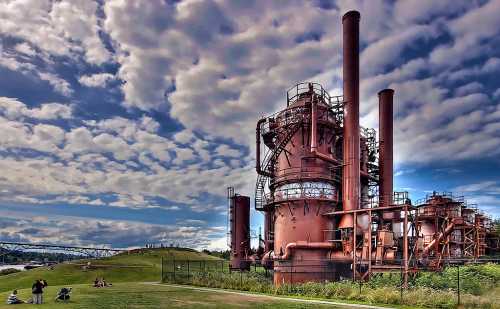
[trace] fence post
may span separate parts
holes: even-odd
[[[462,304],[461,303],[460,294],[460,265],[457,264],[457,291],[458,305]]]
[[[173,259],[173,280],[175,284],[176,282],[176,269],[175,256]]]
[[[402,271],[403,269],[401,264],[400,271],[400,301],[402,305],[403,302],[403,271]]]
[[[160,283],[163,283],[164,273],[164,267],[163,269],[164,259],[162,255],[161,260],[161,278]]]
[[[221,269],[222,271],[220,272],[219,273],[219,288],[222,287],[221,282],[222,282],[223,274],[222,272],[223,270],[222,263],[221,265]],[[217,272],[217,269],[216,270]]]
[[[187,260],[187,266],[188,278],[188,282],[190,278],[192,278],[190,274],[190,260]]]

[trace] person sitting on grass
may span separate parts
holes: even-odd
[[[105,287],[111,287],[112,285],[112,284],[108,282],[103,278],[102,279],[102,286]]]
[[[7,300],[7,304],[11,305],[14,304],[21,304],[25,302],[21,300],[17,297],[17,290],[14,290],[10,295]]]
[[[61,288],[57,295],[55,299],[56,303],[58,301],[64,301],[66,302],[70,300],[70,295],[72,291],[72,288],[70,287],[64,287],[62,288]]]
[[[95,278],[94,285],[94,287],[100,287],[99,283],[100,283],[99,279],[97,278]]]

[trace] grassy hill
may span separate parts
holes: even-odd
[[[218,258],[198,252],[190,250],[167,248],[169,249],[143,249],[128,253],[123,253],[112,257],[95,260],[84,260],[73,261],[69,263],[56,265],[53,269],[45,267],[23,272],[8,275],[0,277],[0,292],[8,291],[15,289],[31,288],[31,286],[36,279],[44,279],[48,282],[49,286],[58,285],[91,284],[96,277],[103,277],[107,281],[112,283],[119,282],[135,282],[160,281],[161,271],[161,261],[162,257],[166,259],[187,260],[219,260]],[[91,265],[90,269],[84,269],[89,261]]]
[[[66,303],[53,301],[59,287],[51,286],[45,290],[44,305],[6,305],[4,301],[8,297],[8,292],[0,292],[0,309],[24,308],[51,309],[57,308],[66,309],[145,309],[171,308],[194,309],[206,308],[229,309],[233,308],[246,309],[313,309],[340,308],[335,306],[301,303],[284,299],[269,298],[264,296],[222,293],[218,291],[202,291],[168,286],[164,286],[140,283],[118,283],[110,288],[94,288],[87,285],[73,285],[73,293],[70,301]],[[25,300],[31,297],[31,288],[19,291],[19,298]]]

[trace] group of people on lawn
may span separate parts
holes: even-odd
[[[106,281],[104,278],[96,278],[94,282],[94,287],[100,288],[101,287],[105,287],[112,286],[112,284],[107,282]]]
[[[19,299],[17,290],[15,290],[11,293],[7,299],[7,304],[11,305],[27,303],[32,304],[43,304],[43,289],[48,286],[47,281],[43,279],[38,279],[32,286],[32,297],[30,300],[26,301]],[[71,288],[67,288],[65,287],[60,290],[57,295],[56,300],[60,300],[67,301],[70,299]],[[98,288],[103,287],[108,287],[113,285],[107,281],[103,278],[96,278],[93,286]]]
[[[32,297],[33,298],[28,301],[23,301],[18,298],[17,294],[18,294],[17,290],[14,290],[9,296],[7,300],[7,304],[20,304],[25,303],[38,304],[42,304],[43,302],[43,289],[48,285],[46,280],[42,279],[38,279],[40,280],[36,280],[32,286]]]

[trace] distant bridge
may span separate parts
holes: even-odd
[[[48,251],[78,255],[83,257],[96,258],[107,257],[115,255],[129,250],[124,249],[95,248],[91,247],[64,246],[64,245],[36,244],[27,243],[5,242],[0,241],[0,256],[6,254],[10,252],[21,251]]]

